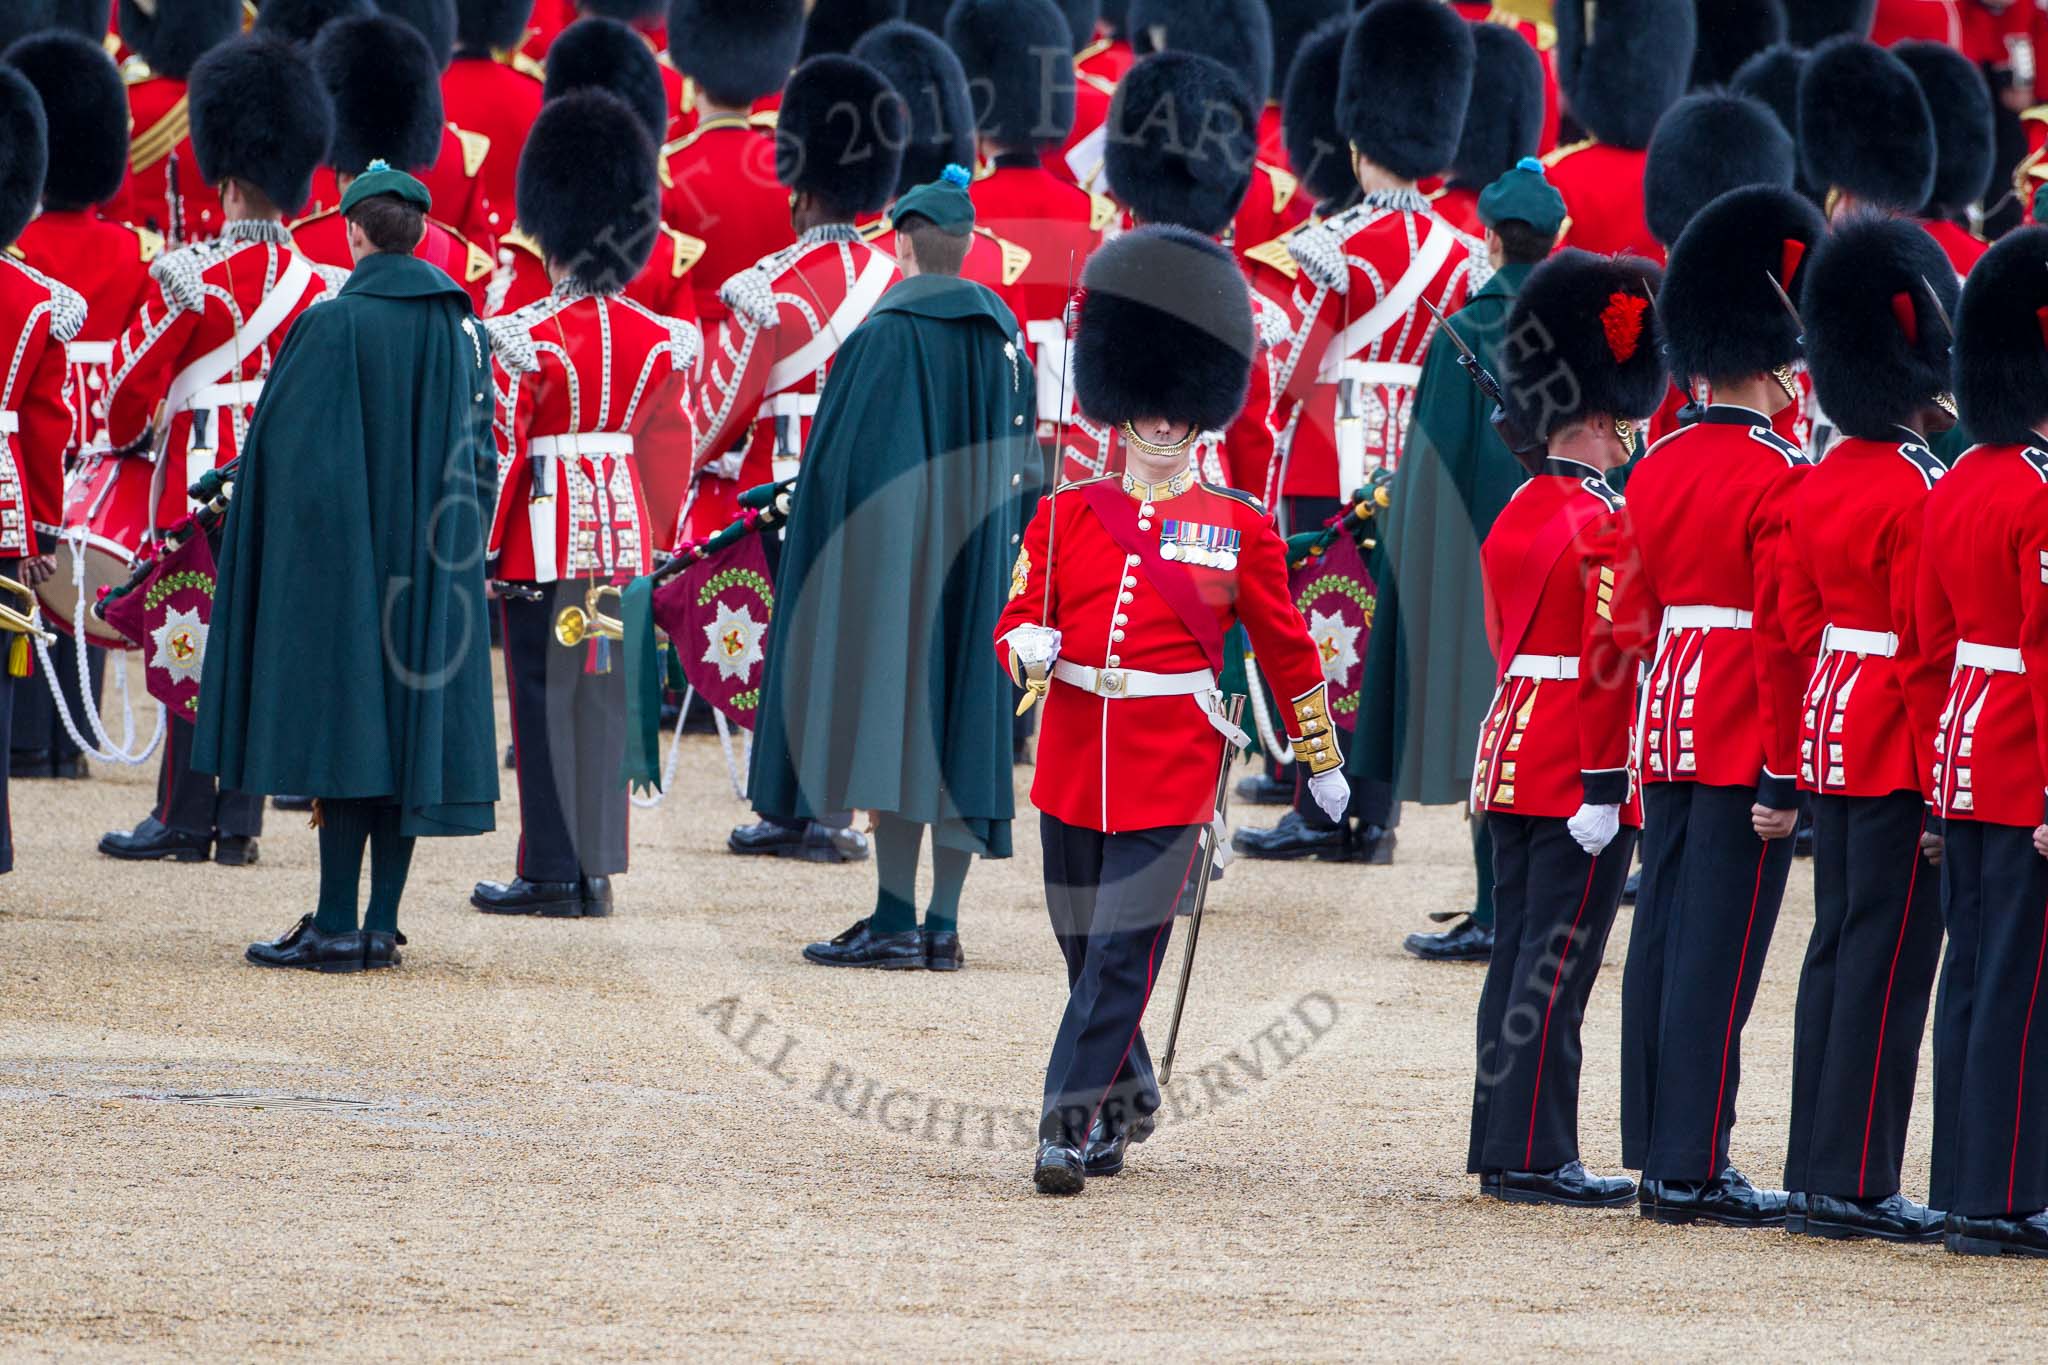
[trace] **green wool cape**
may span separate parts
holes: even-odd
[[[491,467],[489,342],[461,287],[433,264],[387,252],[363,259],[336,298],[311,307],[292,325],[247,435],[228,516],[203,670],[194,764],[241,791],[392,801],[401,807],[402,834],[468,835],[492,829],[498,788],[488,625],[484,610],[484,512]]]
[[[1006,600],[1021,511],[1016,494],[1037,457],[1033,419],[1034,381],[1015,319],[996,295],[976,282],[921,274],[896,284],[839,349],[811,429],[782,548],[750,776],[750,800],[761,814],[793,820],[844,808],[879,811],[935,826],[938,842],[991,857],[1009,856],[1013,813],[1011,691],[992,647],[994,625]]]
[[[1349,769],[1356,776],[1394,781],[1396,800],[1433,804],[1461,803],[1469,796],[1474,751],[1496,681],[1496,665],[1486,635],[1479,549],[1495,518],[1527,476],[1489,424],[1492,408],[1459,364],[1455,345],[1440,328],[1427,352],[1408,434],[1373,561],[1377,600]],[[1507,316],[1530,266],[1507,264],[1449,321],[1496,377]]]

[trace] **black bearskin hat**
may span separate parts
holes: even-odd
[[[454,0],[376,0],[377,5],[385,14],[409,24],[425,38],[437,64],[437,70],[445,70],[452,61],[456,41],[457,19]]]
[[[938,179],[948,163],[971,168],[975,157],[974,122],[965,76],[957,57],[936,34],[901,19],[872,30],[855,45],[852,56],[880,73],[903,101],[908,119],[908,132],[894,193]]]
[[[1269,98],[1274,76],[1274,50],[1271,18],[1263,0],[1133,0],[1128,15],[1133,50],[1140,55],[1157,51],[1190,52],[1216,60],[1236,73],[1251,93],[1255,108],[1262,108]]]
[[[1345,203],[1360,190],[1351,166],[1346,137],[1337,125],[1335,92],[1339,84],[1350,21],[1342,17],[1319,28],[1301,44],[1284,86],[1281,109],[1283,140],[1289,163],[1318,205]]]
[[[159,0],[147,5],[139,0],[120,0],[117,13],[120,38],[157,74],[184,80],[202,55],[240,32],[243,14],[241,0]]]
[[[1794,181],[1796,157],[1793,140],[1766,106],[1748,97],[1705,91],[1682,99],[1661,121],[1649,146],[1643,174],[1644,207],[1648,226],[1657,240],[1669,248],[1700,209],[1727,191],[1754,183],[1790,187]]]
[[[952,0],[907,0],[904,17],[906,21],[919,25],[936,34],[943,35],[946,16],[951,7]]]
[[[547,47],[543,100],[551,100],[577,89],[597,88],[609,91],[633,109],[657,147],[667,134],[669,104],[658,60],[645,40],[629,26],[612,19],[595,17],[580,19],[564,28]]]
[[[1976,64],[1951,47],[1931,42],[1911,41],[1895,45],[1890,51],[1912,71],[1925,96],[1931,113],[1936,149],[1935,181],[1926,208],[1956,209],[1979,201],[1987,191],[1994,171],[1995,139],[1991,90]]]
[[[68,30],[54,29],[21,40],[5,50],[4,61],[25,76],[38,93],[46,117],[49,158],[42,198],[53,208],[76,209],[108,201],[118,192],[126,174],[129,151],[129,119],[125,88],[117,69],[102,45]]]
[[[1099,11],[1099,21],[1107,26],[1113,34],[1127,41],[1129,37],[1128,13],[1131,0],[1100,0]]]
[[[211,186],[231,177],[257,187],[284,215],[296,215],[308,199],[313,171],[322,164],[334,133],[334,114],[327,92],[303,50],[280,39],[247,34],[220,45],[201,57],[190,72],[188,96],[191,142],[202,177]]]
[[[1935,142],[1931,110],[1913,71],[1894,55],[1862,39],[1844,38],[1829,41],[1809,55],[1799,86],[1799,143],[1803,168],[1810,183],[1825,190],[1841,189],[1875,206],[1915,213],[1929,201],[1935,178]]]
[[[0,65],[0,246],[11,245],[34,217],[41,201],[48,162],[47,129],[42,103],[33,85],[20,72]]]
[[[1730,92],[1757,100],[1770,108],[1786,132],[1796,138],[1798,134],[1798,86],[1804,70],[1807,53],[1784,43],[1758,53],[1743,63],[1730,82]]]
[[[1074,81],[1066,20],[1052,0],[958,0],[947,15],[944,38],[957,54],[967,75],[981,133],[1004,148],[1015,149],[1065,142],[1074,122]]]
[[[266,0],[258,12],[253,29],[257,33],[297,43],[311,43],[328,24],[338,19],[371,15],[379,12],[373,0]]]
[[[1695,89],[1728,85],[1742,65],[1758,52],[1784,42],[1787,34],[1786,0],[1696,0],[1697,40],[1689,85]]]
[[[516,193],[521,224],[549,259],[567,266],[579,283],[601,293],[623,289],[647,264],[658,231],[660,195],[654,145],[640,116],[626,102],[601,89],[580,89],[547,101],[532,125],[518,167]]]
[[[1657,311],[1651,299],[1659,277],[1655,264],[1634,256],[1607,257],[1569,248],[1538,265],[1527,277],[1514,303],[1505,327],[1518,344],[1503,348],[1501,380],[1509,415],[1531,435],[1547,438],[1564,427],[1594,414],[1639,421],[1655,412],[1670,384],[1657,333]]]
[[[831,53],[847,54],[861,37],[881,24],[902,19],[905,11],[904,0],[816,0],[805,23],[800,59]]]
[[[457,44],[462,51],[477,54],[511,51],[522,46],[532,15],[535,0],[457,0],[456,13]]]
[[[9,47],[20,38],[54,28],[98,42],[105,38],[109,29],[111,0],[11,0],[0,7],[0,50]]]
[[[802,62],[788,80],[779,111],[775,151],[777,180],[795,192],[812,194],[845,213],[864,214],[883,208],[896,192],[908,118],[902,101],[881,72],[850,56],[829,54]]]
[[[1257,148],[1258,113],[1240,79],[1220,63],[1192,53],[1168,51],[1141,58],[1121,80],[1107,119],[1104,168],[1110,193],[1142,222],[1178,225],[1209,236],[1219,235],[1231,224],[1250,185]]]
[[[1302,46],[1311,35],[1333,20],[1349,20],[1353,7],[1350,0],[1265,0],[1270,19],[1273,49],[1274,98],[1283,98],[1287,81]]]
[[[1659,304],[1673,368],[1688,378],[1727,381],[1764,373],[1797,359],[1800,353],[1800,329],[1770,281],[1775,280],[1788,298],[1797,299],[1812,250],[1827,230],[1817,206],[1789,188],[1759,185],[1731,190],[1699,211],[1674,243]]]
[[[1471,26],[1440,0],[1377,0],[1354,21],[1345,46],[1336,104],[1336,123],[1350,144],[1374,164],[1406,179],[1419,179],[1448,169],[1457,153],[1474,80],[1476,56]]]
[[[1692,0],[1605,0],[1558,0],[1555,13],[1557,31],[1556,64],[1559,88],[1573,116],[1589,135],[1610,146],[1638,149],[1647,147],[1658,120],[1685,92],[1693,61],[1698,27]],[[1596,16],[1589,40],[1587,13]]]
[[[1871,33],[1878,0],[1793,0],[1787,6],[1788,36],[1791,43],[1804,48],[1811,48],[1841,34],[1863,39]]]
[[[1852,437],[1883,439],[1949,388],[1952,339],[1942,318],[1957,315],[1959,287],[1952,265],[1938,244],[1914,222],[1871,214],[1859,214],[1838,225],[1815,247],[1799,297],[1805,329],[1805,356],[1820,405],[1837,428]]]
[[[1248,285],[1230,252],[1205,236],[1174,226],[1145,226],[1128,232],[1093,253],[1084,270],[1073,361],[1076,390],[1082,412],[1105,424],[1158,416],[1188,422],[1200,430],[1223,430],[1239,415],[1246,398],[1255,344]]]
[[[781,89],[796,62],[804,31],[803,0],[674,0],[670,7],[667,35],[671,60],[682,73],[692,78],[718,103],[731,107],[743,106]]]
[[[2048,271],[2041,263],[2048,258],[2048,227],[2029,226],[2004,235],[1972,268],[1962,288],[1953,359],[1953,385],[1962,420],[1975,440],[1989,444],[2046,444],[2033,428],[2048,417]]]
[[[312,49],[312,63],[334,106],[334,132],[325,162],[342,174],[359,175],[373,160],[382,159],[398,169],[416,171],[433,166],[440,152],[444,118],[437,66],[424,38],[407,24],[380,14],[334,22],[321,32]]]
[[[1058,0],[1059,6],[1066,21],[1072,38],[1072,48],[1077,54],[1092,42],[1099,17],[1099,0]]]
[[[652,26],[661,21],[665,0],[575,0],[575,8],[585,15],[612,19],[633,26]]]
[[[1535,155],[1543,131],[1546,81],[1541,60],[1533,47],[1514,30],[1488,22],[1473,26],[1476,61],[1475,78],[1456,155],[1451,163],[1449,180],[1460,186],[1482,190],[1524,157]]]

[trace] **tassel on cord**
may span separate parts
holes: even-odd
[[[17,633],[12,636],[8,649],[7,664],[7,672],[10,677],[18,679],[29,677],[32,671],[30,639],[26,633]]]
[[[317,830],[324,826],[324,812],[321,800],[316,797],[312,802],[308,828]]]

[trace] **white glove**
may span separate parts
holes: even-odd
[[[1577,813],[1568,820],[1568,829],[1573,838],[1588,855],[1597,858],[1609,845],[1618,834],[1620,826],[1620,806],[1582,804]]]
[[[1063,634],[1058,629],[1027,624],[1015,628],[1004,638],[1018,664],[1024,668],[1049,672],[1059,653]]]
[[[1343,822],[1352,794],[1342,769],[1332,769],[1309,778],[1309,792],[1319,807],[1332,822]]]

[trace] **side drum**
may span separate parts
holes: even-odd
[[[63,533],[59,541],[56,572],[37,589],[50,625],[69,634],[77,604],[74,554],[84,560],[85,630],[88,643],[109,649],[131,649],[133,644],[110,628],[90,610],[101,590],[126,582],[149,532],[152,463],[139,455],[89,457],[67,480]]]

